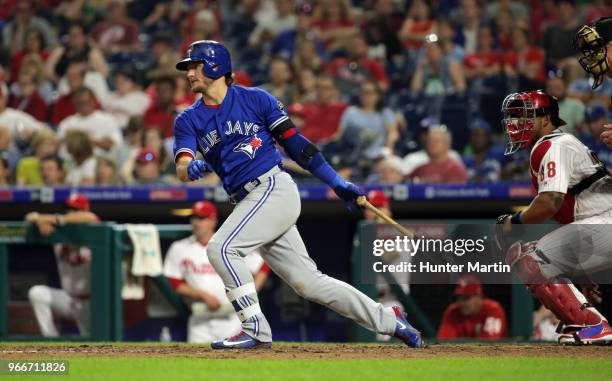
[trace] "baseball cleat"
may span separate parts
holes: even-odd
[[[404,313],[396,306],[392,307],[392,308],[396,316],[396,327],[393,336],[404,342],[408,346],[414,348],[421,348],[423,345],[420,332],[410,325],[406,318]]]
[[[574,333],[574,339],[576,344],[591,345],[607,345],[612,344],[612,329],[607,321],[603,321],[596,325],[584,328]]]
[[[240,333],[232,337],[222,340],[216,341],[211,343],[211,349],[256,349],[271,348],[272,344],[271,342],[263,342],[253,338],[244,332],[240,332]]]

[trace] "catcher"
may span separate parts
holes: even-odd
[[[612,50],[611,46],[612,42],[612,17],[603,17],[592,25],[584,25],[577,33],[574,40],[574,48],[580,51],[582,55],[579,61],[584,70],[593,76],[593,90],[601,85],[607,76],[612,78]],[[612,124],[608,124],[605,131],[601,135],[601,140],[612,149]]]
[[[515,224],[540,224],[552,218],[564,225],[534,242],[525,243],[518,241],[511,245],[506,254],[506,261],[530,290],[561,321],[559,342],[565,344],[607,344],[612,342],[612,331],[606,319],[588,301],[601,302],[601,296],[596,285],[590,285],[581,292],[570,282],[569,277],[586,276],[600,270],[612,267],[612,236],[605,231],[612,222],[612,179],[603,165],[592,152],[573,135],[561,132],[558,128],[566,123],[559,117],[557,99],[539,90],[508,95],[502,104],[503,122],[508,140],[506,154],[511,154],[521,149],[531,148],[530,163],[532,182],[538,194],[526,209],[513,215],[503,215],[498,218],[498,223],[505,225],[496,234],[508,233]]]

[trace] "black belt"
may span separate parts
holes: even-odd
[[[608,171],[603,168],[599,168],[595,173],[583,179],[578,183],[574,186],[568,189],[569,193],[575,196],[587,189],[593,184],[597,181],[609,175]]]
[[[276,165],[260,176],[247,182],[241,186],[235,191],[230,194],[229,199],[232,204],[236,204],[243,199],[266,179],[276,174],[277,173],[281,172],[281,168],[277,165]]]

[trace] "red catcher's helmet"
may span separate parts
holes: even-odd
[[[520,149],[527,148],[533,143],[533,130],[536,118],[548,115],[554,126],[558,127],[567,124],[563,120],[559,118],[559,111],[558,102],[556,98],[541,91],[541,90],[519,93],[512,93],[505,98],[502,105],[502,110],[503,116],[502,125],[508,137],[508,144],[505,151],[506,155],[514,153]]]
[[[90,211],[90,206],[89,199],[85,195],[78,193],[72,193],[66,200],[65,204],[69,208],[77,210],[86,211]]]

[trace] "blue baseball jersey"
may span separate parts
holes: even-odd
[[[260,176],[276,165],[281,165],[281,156],[275,145],[275,141],[271,133],[274,128],[288,119],[283,105],[267,92],[258,88],[247,88],[233,85],[228,87],[227,93],[220,107],[206,105],[201,98],[176,117],[174,128],[174,158],[183,153],[189,153],[195,158],[196,152],[200,152],[204,159],[221,179],[225,190],[230,194],[238,190],[243,184]]]

